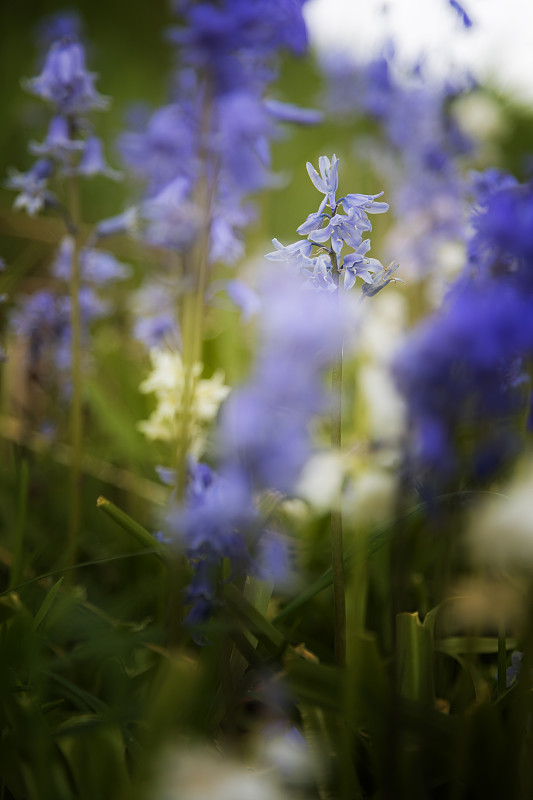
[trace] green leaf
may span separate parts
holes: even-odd
[[[433,707],[435,703],[433,668],[433,646],[429,630],[422,625],[418,613],[399,613],[396,618],[396,645],[398,680],[398,691],[402,697],[422,703],[427,706]]]
[[[283,608],[271,621],[276,624],[291,615],[320,592],[332,585],[332,568],[330,567],[313,583]],[[385,523],[368,536],[363,546],[366,550],[366,555],[370,556],[380,550],[393,536],[397,528],[397,520],[392,520]],[[435,498],[434,503],[436,504],[471,495],[495,495],[499,493],[482,491],[464,491],[451,493]],[[352,547],[345,551],[343,562],[346,572],[350,569],[355,556],[360,552],[361,545]],[[423,511],[426,507],[427,503],[419,503],[401,515],[400,519],[406,519],[415,516]]]
[[[88,708],[96,713],[104,714],[109,710],[107,704],[102,701],[93,694],[81,688],[63,676],[51,671],[44,670],[42,674],[61,685],[73,699],[81,703],[84,708]]]
[[[341,692],[343,684],[343,674],[339,668],[323,665],[307,660],[299,658],[295,658],[288,661],[285,668],[285,682],[291,693],[296,697],[298,702],[308,706],[317,707],[326,712],[339,713],[342,709]]]
[[[52,587],[47,594],[34,619],[34,629],[37,630],[40,626],[49,612],[56,597],[60,589],[64,579],[62,576]]]
[[[77,731],[69,735],[63,734],[58,741],[61,750],[67,761],[77,789],[76,796],[83,800],[94,800],[94,798],[115,797],[115,798],[128,796],[131,792],[131,788],[126,761],[126,752],[123,739],[119,727],[115,725],[98,725],[98,719],[89,720],[86,716],[79,720]]]
[[[110,501],[101,495],[97,501],[97,506],[126,531],[130,534],[145,548],[149,548],[152,553],[164,563],[168,563],[165,554],[165,550],[162,548],[154,553],[153,549],[155,540],[153,536],[141,525]]]
[[[259,642],[267,651],[273,655],[279,655],[283,649],[286,643],[285,639],[281,633],[273,626],[257,608],[249,602],[235,586],[229,584],[224,588],[224,593],[228,607],[231,612],[247,630],[255,636]]]
[[[463,654],[494,654],[498,653],[498,637],[465,636],[460,637],[448,637],[435,641],[435,649],[452,657]],[[506,650],[516,650],[518,643],[517,639],[508,638],[506,641]]]

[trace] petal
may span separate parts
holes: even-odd
[[[313,231],[309,236],[310,240],[314,242],[319,242],[321,243],[327,241],[331,236],[334,229],[329,223],[325,228],[318,230]]]
[[[356,277],[355,273],[348,269],[346,269],[344,275],[344,289],[347,290],[351,289],[354,285],[356,281]]]
[[[323,181],[312,164],[311,162],[307,162],[306,167],[310,178],[315,187],[319,191],[325,194],[329,193]]]

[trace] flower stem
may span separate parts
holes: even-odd
[[[182,331],[183,339],[182,343],[184,376],[184,385],[180,418],[176,465],[177,483],[176,489],[178,500],[183,498],[186,485],[187,459],[191,447],[194,397],[197,377],[195,370],[197,362],[201,362],[203,342],[205,297],[209,276],[209,267],[208,258],[212,195],[213,188],[209,183],[208,154],[205,146],[210,126],[210,92],[206,89],[202,110],[200,155],[203,166],[198,182],[196,194],[196,204],[201,221],[195,245],[185,261],[185,271],[186,279],[191,281],[190,289],[183,298],[182,314],[183,324]]]
[[[75,565],[78,544],[81,516],[81,473],[83,430],[81,361],[81,325],[80,298],[81,279],[80,260],[80,202],[77,178],[73,175],[68,181],[69,201],[69,209],[73,224],[74,250],[73,248],[70,284],[71,318],[71,371],[72,389],[71,416],[70,420],[71,430],[72,460],[71,465],[70,518],[68,540],[66,555],[68,567]]]
[[[331,533],[331,550],[334,603],[334,634],[335,656],[336,662],[342,667],[346,661],[346,611],[343,545],[342,496],[339,490],[339,495],[331,511],[330,529]],[[333,449],[340,450],[341,446],[342,414],[342,386],[343,350],[341,341],[339,353],[332,369],[331,445]],[[332,272],[337,284],[337,296],[339,305],[341,289],[336,254],[331,252]]]

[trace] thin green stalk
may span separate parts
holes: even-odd
[[[212,190],[209,184],[208,152],[203,143],[207,142],[210,125],[211,103],[210,92],[206,86],[203,103],[199,155],[204,168],[199,178],[196,195],[196,204],[201,221],[195,245],[185,262],[185,278],[190,281],[190,288],[183,298],[182,310],[182,348],[184,375],[184,385],[181,403],[176,454],[176,496],[179,502],[183,499],[186,490],[187,472],[187,458],[191,450],[194,415],[194,399],[197,379],[196,366],[202,359],[205,296],[209,275],[208,255],[211,212]],[[171,564],[168,606],[169,611],[167,631],[170,645],[177,646],[181,636],[181,622],[183,614],[183,587],[180,577],[182,570],[182,560],[175,558]]]
[[[176,462],[178,500],[183,497],[186,483],[186,463],[191,444],[192,410],[197,377],[195,373],[195,365],[201,361],[202,353],[205,297],[209,274],[208,254],[211,212],[212,189],[209,185],[207,163],[208,153],[204,146],[200,146],[199,154],[205,165],[203,172],[199,179],[196,197],[196,205],[201,218],[201,225],[198,232],[197,241],[190,258],[186,262],[186,276],[192,283],[191,289],[184,295],[182,311],[184,386],[180,416],[180,425]],[[202,110],[201,141],[207,141],[210,123],[210,92],[206,90]]]
[[[502,617],[499,622],[498,633],[498,666],[497,681],[498,695],[500,696],[504,694],[507,688],[507,683],[506,679],[507,673],[507,653],[506,630],[505,620]]]
[[[341,492],[332,510],[330,523],[332,571],[334,600],[334,635],[335,657],[337,663],[342,667],[346,662],[346,610],[343,544],[342,501]],[[331,422],[331,445],[333,449],[340,450],[342,435],[342,379],[343,355],[341,342],[339,355],[332,368],[332,399]],[[336,255],[333,251],[331,257],[333,275],[337,283],[337,296],[340,305],[340,294],[341,290]]]
[[[20,468],[17,523],[12,567],[10,572],[9,589],[12,589],[20,583],[22,578],[24,566],[24,545],[26,529],[29,473],[27,460],[23,458]]]
[[[76,563],[81,517],[81,491],[83,428],[82,403],[81,328],[80,294],[81,284],[80,253],[80,202],[77,178],[73,175],[68,181],[69,201],[69,208],[73,224],[74,247],[73,251],[70,284],[71,316],[71,368],[72,388],[71,417],[70,421],[72,453],[70,497],[71,501],[69,531],[66,555],[68,567]]]

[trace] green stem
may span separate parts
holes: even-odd
[[[202,174],[199,179],[196,197],[196,205],[202,221],[195,246],[192,251],[191,257],[186,260],[185,278],[192,281],[191,290],[184,295],[182,317],[184,384],[177,451],[177,498],[182,499],[185,490],[187,458],[191,445],[191,431],[194,413],[193,407],[196,382],[195,367],[201,360],[202,354],[205,296],[209,275],[208,253],[210,229],[212,190],[209,184],[208,153],[205,147],[201,144],[199,152],[205,166]],[[202,111],[201,142],[207,141],[210,125],[210,92],[206,89]]]
[[[80,257],[80,202],[77,178],[73,175],[68,181],[69,207],[75,233],[70,284],[71,316],[71,368],[72,390],[71,416],[70,420],[72,452],[70,498],[71,498],[69,531],[66,556],[68,566],[72,566],[76,560],[81,518],[81,473],[83,430],[82,400],[81,347],[81,325],[80,296],[81,280]]]
[[[12,589],[20,583],[22,579],[24,567],[24,546],[26,527],[29,476],[28,463],[27,459],[23,459],[20,468],[18,507],[16,534],[12,567],[10,573],[9,588]]]
[[[336,502],[331,511],[331,550],[334,603],[334,638],[336,662],[342,667],[346,661],[346,612],[343,543],[342,498],[340,491]],[[333,449],[340,450],[342,434],[342,377],[343,355],[341,342],[339,355],[332,368],[332,399],[331,422],[331,445]],[[331,256],[333,275],[337,283],[337,297],[340,305],[340,295],[341,289],[336,254],[332,251]]]
[[[499,622],[498,631],[498,673],[497,681],[498,695],[500,696],[504,694],[507,688],[506,681],[507,659],[506,628],[504,617],[502,617]]]

